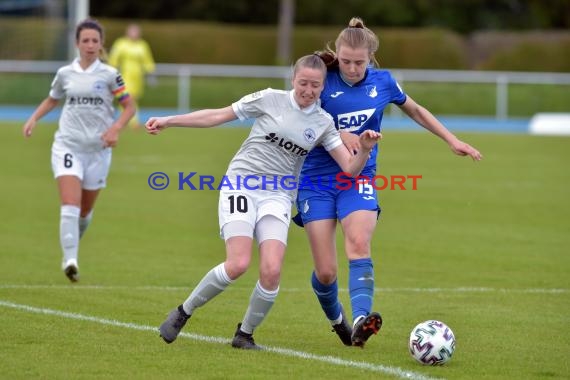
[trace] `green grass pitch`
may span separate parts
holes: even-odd
[[[169,130],[159,136],[125,130],[115,151],[107,188],[101,193],[90,228],[80,243],[80,283],[71,285],[61,271],[58,236],[59,202],[49,163],[54,125],[40,123],[33,137],[27,141],[21,136],[21,124],[2,123],[0,147],[1,168],[0,211],[0,377],[10,379],[38,378],[247,379],[399,379],[552,379],[569,378],[570,335],[566,333],[570,320],[570,192],[570,138],[493,134],[460,134],[485,154],[482,163],[454,156],[444,143],[426,133],[384,132],[378,171],[386,176],[421,174],[417,190],[381,191],[382,215],[373,242],[376,276],[374,308],[383,314],[384,325],[379,335],[371,338],[364,350],[344,347],[330,328],[310,288],[311,259],[304,231],[292,224],[279,297],[269,316],[254,334],[257,342],[272,349],[262,352],[245,352],[230,348],[229,341],[242,317],[257,276],[257,255],[248,273],[193,316],[180,339],[168,346],[158,337],[157,328],[171,308],[183,301],[205,272],[225,259],[223,243],[218,236],[217,191],[177,191],[175,184],[178,171],[222,176],[228,163],[247,134],[248,129]],[[438,318],[453,328],[458,344],[452,361],[442,367],[424,367],[415,363],[406,350],[409,333],[418,322]],[[154,192],[147,184],[148,175],[158,170],[168,174],[172,181],[168,189]],[[346,259],[341,248],[339,255],[341,299],[348,308]]]

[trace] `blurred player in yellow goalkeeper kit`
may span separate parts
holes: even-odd
[[[109,64],[117,68],[122,74],[125,82],[128,87],[130,95],[138,102],[142,97],[144,92],[145,76],[154,72],[155,68],[155,64],[149,44],[141,38],[141,28],[136,24],[129,24],[126,30],[126,35],[117,39],[112,46],[109,57]],[[129,125],[132,129],[139,127],[139,118],[138,113],[130,120]]]

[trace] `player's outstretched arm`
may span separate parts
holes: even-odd
[[[469,156],[475,161],[480,161],[484,156],[476,149],[470,145],[456,138],[453,142],[449,144],[452,151],[456,154],[462,156]]]
[[[428,110],[415,102],[412,98],[408,97],[405,103],[399,107],[412,119],[426,129],[446,142],[455,154],[463,156],[470,156],[473,160],[478,161],[482,159],[482,154],[476,149],[460,140],[452,133]]]
[[[360,174],[366,163],[369,157],[369,154],[376,144],[383,136],[378,132],[370,130],[365,130],[359,137],[359,144],[361,148],[353,155],[344,144],[341,145],[328,152],[339,165],[343,171],[354,177]]]
[[[157,134],[162,130],[169,127],[179,127],[202,128],[212,127],[237,119],[237,116],[230,105],[228,107],[217,109],[208,109],[200,110],[185,114],[162,117],[151,117],[145,124],[148,133],[153,134]]]

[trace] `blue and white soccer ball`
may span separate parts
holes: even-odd
[[[410,335],[409,344],[409,349],[410,353],[415,360],[424,365],[442,365],[448,362],[451,358],[454,352],[456,343],[454,334],[450,328],[443,322],[435,320],[428,320],[415,326]]]

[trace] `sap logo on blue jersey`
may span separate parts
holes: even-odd
[[[368,120],[372,116],[377,109],[373,108],[342,114],[338,114],[338,126],[339,130],[347,131],[351,132],[360,129]]]

